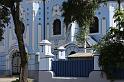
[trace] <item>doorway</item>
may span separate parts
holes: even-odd
[[[19,52],[15,52],[12,56],[12,75],[19,75],[20,73],[20,66],[21,62],[20,53]]]

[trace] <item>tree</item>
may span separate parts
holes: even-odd
[[[20,77],[18,78],[20,78],[20,82],[27,82],[27,62],[28,62],[27,58],[27,54],[25,48],[23,37],[24,32],[25,28],[24,24],[20,19],[20,15],[19,17],[20,11],[20,7],[19,9],[20,5],[20,2],[23,0],[0,0],[0,2],[4,7],[9,8],[10,11],[12,16],[15,28],[15,33],[17,38],[19,50],[20,54],[21,62],[20,68],[21,67],[20,73]]]
[[[91,24],[92,24],[94,20],[93,19],[95,12],[95,11],[98,7],[100,2],[104,1],[105,0],[99,1],[101,0],[69,0],[65,2],[64,2],[62,6],[64,7],[62,8],[64,12],[63,13],[65,25],[68,27],[69,24],[75,21],[77,22],[80,28],[79,27],[79,31],[77,35],[76,36],[77,41],[82,44],[84,44],[84,48],[86,49],[86,38],[89,32],[89,28]],[[86,50],[85,51],[86,53]]]
[[[119,3],[117,10],[116,8],[115,13],[113,17],[114,18],[117,25],[115,26],[117,27],[111,27],[110,30],[102,39],[97,45],[97,49],[100,54],[99,63],[99,64],[102,69],[106,74],[108,78],[113,80],[114,79],[118,79],[121,77],[117,76],[118,75],[114,72],[117,70],[124,70],[124,50],[123,52],[124,48],[124,9],[123,11],[120,7],[120,1],[122,0],[118,0],[118,5]],[[118,74],[118,71],[117,72]]]
[[[1,4],[0,5],[0,42],[3,38],[3,36],[2,36],[4,32],[3,29],[4,31],[5,24],[6,26],[9,22],[9,17],[10,13],[8,8],[7,8]]]

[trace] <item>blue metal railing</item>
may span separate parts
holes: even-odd
[[[55,61],[52,62],[52,71],[54,72],[55,76],[62,77],[88,77],[90,72],[94,69],[94,62],[93,57],[92,59],[88,60],[90,59],[86,60],[69,60]]]

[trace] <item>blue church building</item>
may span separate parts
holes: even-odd
[[[36,60],[37,61],[38,61],[38,57],[40,48],[39,49],[39,44],[44,38],[52,43],[51,46],[51,51],[54,56],[55,61],[56,60],[61,59],[68,59],[68,58],[71,54],[78,53],[82,52],[83,54],[84,50],[83,46],[78,45],[78,43],[76,40],[75,35],[78,31],[78,24],[75,22],[71,23],[68,28],[66,26],[63,21],[64,21],[64,17],[62,17],[62,3],[67,0],[45,0],[45,14],[44,11],[44,7],[43,0],[23,0],[23,2],[21,2],[20,11],[21,11],[20,16],[20,20],[24,21],[25,27],[24,39],[26,51],[28,52],[29,56],[28,70],[37,70]],[[20,62],[18,46],[17,40],[14,31],[14,27],[13,20],[12,17],[10,23],[5,29],[5,31],[3,36],[4,38],[0,43],[0,75],[9,75],[18,74],[19,72]],[[114,17],[113,19],[114,11],[118,5],[116,1],[114,0],[109,0],[106,4],[102,3],[100,5],[98,9],[96,10],[94,18],[95,19],[94,26],[96,27],[90,27],[90,33],[87,38],[87,52],[93,53],[92,48],[92,46],[98,42],[109,30],[110,27],[116,27],[116,25],[114,22]],[[64,57],[60,57],[58,56],[59,52],[59,48],[60,49],[63,48],[65,49],[65,55]],[[124,2],[122,2],[121,5],[122,8],[124,8]],[[44,28],[45,25],[45,30]]]

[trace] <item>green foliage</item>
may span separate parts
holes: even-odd
[[[3,38],[2,36],[3,34],[3,30],[4,29],[0,28],[0,42]]]
[[[0,3],[0,41],[4,38],[2,36],[4,32],[5,31],[3,31],[5,27],[5,25],[8,25],[10,19],[9,15],[10,17],[10,13],[9,9]]]
[[[120,26],[122,28],[124,28],[124,10],[120,9],[116,9],[115,11],[114,18],[115,20],[113,21],[117,23],[117,25],[115,26],[119,27],[120,30]]]
[[[116,39],[115,35],[111,34],[113,33],[113,30],[110,30],[110,31],[97,45],[97,49],[99,52],[100,53],[99,64],[102,68],[102,70],[106,73],[108,78],[113,79],[114,79],[113,72],[114,69],[124,69],[124,42]]]
[[[76,36],[76,40],[77,40],[80,46],[80,44],[83,45],[86,40],[86,38],[89,32],[89,26],[84,26],[86,27],[80,27],[78,33],[74,36]]]
[[[64,11],[62,16],[64,16],[64,22],[67,28],[69,24],[75,21],[77,22],[80,28],[79,27],[79,31],[76,36],[78,42],[82,44],[83,44],[86,39],[86,35],[87,36],[89,32],[89,28],[91,24],[92,24],[94,20],[93,19],[95,18],[93,18],[95,14],[95,10],[99,7],[100,2],[103,2],[107,0],[69,0],[65,2],[64,2],[62,6],[63,6],[62,10]]]
[[[11,8],[15,2],[21,2],[23,0],[0,0],[0,4],[1,4],[7,7]]]
[[[115,9],[115,13],[114,16],[116,24],[117,24],[116,27],[110,27],[110,30],[102,39],[97,45],[95,45],[96,50],[100,53],[99,64],[104,72],[106,73],[108,78],[112,79],[116,79],[116,78],[113,74],[114,70],[120,69],[124,69],[124,11],[119,8],[116,11]]]
[[[76,21],[79,25],[81,27],[87,24],[90,24],[93,18],[95,12],[93,12],[97,9],[95,8],[98,8],[98,0],[91,0],[93,1],[89,0],[68,0],[68,1],[63,3],[63,9],[64,11],[63,16],[65,17],[64,20],[65,24],[67,25],[71,23],[72,22]]]

